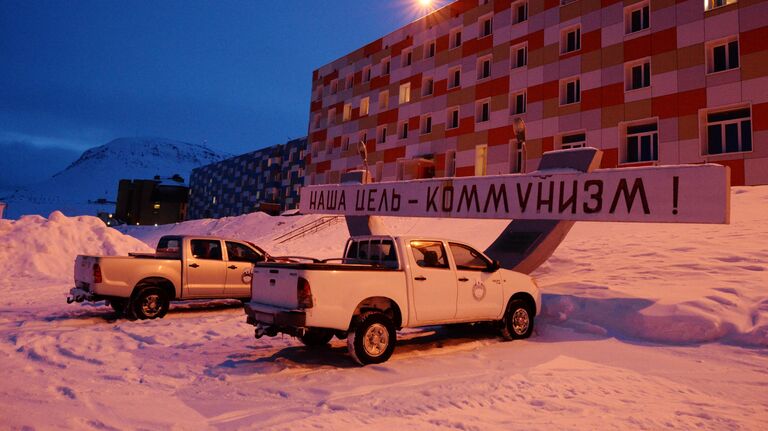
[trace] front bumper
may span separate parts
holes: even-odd
[[[280,332],[295,336],[303,334],[306,330],[306,312],[297,310],[288,310],[263,304],[253,303],[245,303],[244,309],[247,316],[246,323],[256,326],[256,337],[259,338],[264,335],[273,336]]]

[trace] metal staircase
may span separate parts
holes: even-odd
[[[277,237],[273,240],[278,244],[282,244],[287,242],[304,236],[313,233],[323,230],[343,220],[344,216],[323,216],[315,220]]]

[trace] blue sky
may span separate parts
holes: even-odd
[[[0,0],[0,149],[23,151],[25,147],[49,148],[74,154],[122,136],[156,136],[196,143],[206,143],[210,148],[232,154],[238,154],[306,135],[312,70],[317,68],[417,18],[413,0],[253,1],[109,1],[33,1]]]

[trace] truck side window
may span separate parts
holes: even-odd
[[[441,242],[429,241],[411,241],[411,247],[414,258],[418,266],[426,268],[440,268],[445,269],[449,268],[444,247]]]
[[[191,246],[193,258],[213,260],[222,260],[222,253],[220,241],[216,240],[191,240]]]
[[[469,247],[460,244],[450,243],[450,248],[452,253],[458,270],[476,270],[481,271],[487,269],[491,264],[477,251]]]
[[[349,246],[347,253],[345,257],[348,259],[355,259],[357,258],[358,250],[358,244],[356,241],[352,241]]]
[[[226,244],[228,259],[230,261],[251,262],[252,263],[264,261],[265,258],[252,249],[242,244],[226,241]]]

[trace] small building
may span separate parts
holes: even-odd
[[[149,180],[138,179],[130,180],[125,179],[120,180],[115,213],[113,218],[120,222],[138,225],[168,224],[183,221],[186,215],[189,195],[189,189],[178,175],[174,175],[170,180],[164,180],[159,177]]]
[[[307,143],[306,138],[292,140],[286,143],[265,148],[194,169],[191,175],[189,209],[187,219],[214,218],[239,215],[260,211],[275,215],[285,210],[298,208],[299,190],[304,181],[305,152]]]

